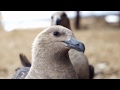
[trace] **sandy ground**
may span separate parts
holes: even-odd
[[[75,20],[71,20],[71,22],[72,28],[76,38],[84,43],[86,47],[85,55],[86,55],[88,59],[90,64],[91,64],[95,67],[95,71],[96,75],[94,78],[95,79],[119,79],[120,77],[120,28],[115,25],[109,25],[105,23],[100,19],[82,19],[82,28],[83,29],[79,30],[74,29],[73,25],[73,21]],[[43,30],[42,28],[36,28],[38,29],[34,29],[28,30],[30,29],[24,30],[15,30],[11,32],[7,32],[0,30],[0,72],[0,78],[3,79],[10,79],[12,76],[16,68],[22,66],[19,59],[19,53],[23,53],[27,56],[30,61],[31,59],[31,45],[33,41],[37,34]]]

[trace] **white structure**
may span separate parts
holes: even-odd
[[[108,23],[115,23],[119,22],[119,16],[115,15],[107,15],[109,16],[105,16],[105,21]]]

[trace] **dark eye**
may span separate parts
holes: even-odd
[[[61,34],[57,31],[55,31],[54,30],[53,35],[59,37],[60,35]]]

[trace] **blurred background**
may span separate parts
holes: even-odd
[[[120,28],[120,11],[65,11],[68,16],[69,17],[71,26],[76,38],[84,43],[86,47],[85,55],[86,55],[88,59],[90,64],[91,64],[95,67],[95,71],[96,77],[95,75],[94,79],[120,79]],[[51,25],[50,24],[51,15],[58,11],[0,11],[0,62],[0,78],[3,79],[10,79],[15,71],[15,69],[22,66],[20,62],[19,55],[19,53],[23,53],[27,56],[30,61],[31,59],[31,49],[32,43],[37,34],[47,27]]]

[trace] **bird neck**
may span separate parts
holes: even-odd
[[[57,51],[55,49],[42,49],[40,50],[34,50],[34,52],[32,54],[32,65],[29,72],[28,71],[28,75],[25,77],[28,79],[33,79],[31,78],[36,79],[77,79],[77,76],[75,70],[74,70],[69,58],[68,53],[68,51],[64,52],[59,53],[61,52],[52,53],[53,52]],[[50,51],[48,50],[52,50]],[[48,52],[52,52],[50,53]]]

